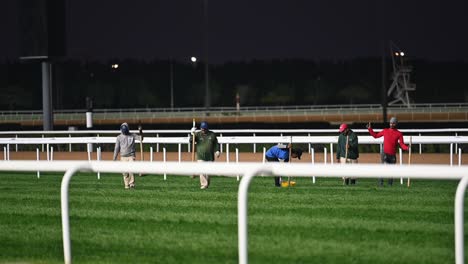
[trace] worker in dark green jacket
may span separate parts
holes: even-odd
[[[211,162],[220,156],[218,140],[214,132],[210,131],[208,128],[208,122],[202,122],[200,126],[200,131],[196,132],[196,128],[194,126],[191,131],[192,136],[190,139],[191,143],[194,137],[196,145],[196,158],[198,162]],[[200,179],[201,189],[205,189],[209,187],[210,181],[208,174],[201,174]]]
[[[336,154],[336,158],[339,163],[358,163],[359,154],[358,147],[358,138],[356,134],[350,129],[347,124],[341,124],[339,130],[340,134],[338,138],[338,144]],[[356,179],[354,178],[344,177],[343,180],[344,184],[348,185],[349,184],[356,184]]]

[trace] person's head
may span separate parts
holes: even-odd
[[[294,147],[291,151],[291,157],[294,158],[298,158],[300,161],[302,154],[302,150],[300,149],[294,149]]]
[[[397,125],[398,121],[396,117],[391,117],[390,122],[389,120],[390,128],[395,128]]]
[[[208,128],[208,123],[204,121],[202,123],[201,121],[200,127],[201,131],[205,133],[208,131],[209,127]]]
[[[339,132],[342,133],[346,134],[347,133],[349,129],[347,124],[343,123],[344,124],[341,124],[339,128]]]
[[[129,132],[129,127],[127,123],[122,123],[120,127],[120,130],[122,134],[127,135],[131,132]]]

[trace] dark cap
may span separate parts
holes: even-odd
[[[208,129],[208,123],[204,121],[202,122],[201,123],[200,128],[203,129]]]

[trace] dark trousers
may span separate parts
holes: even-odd
[[[381,156],[381,162],[384,164],[396,164],[396,155],[392,155],[384,153]],[[380,186],[383,186],[384,184],[384,180],[383,178],[379,178],[378,182]],[[390,178],[388,180],[388,185],[391,186],[392,186],[393,182],[393,180],[394,179]]]
[[[274,178],[274,182],[276,187],[281,187],[281,181],[280,183],[281,178],[279,176],[275,176]],[[276,158],[265,156],[265,159],[269,162],[278,162],[280,161]]]

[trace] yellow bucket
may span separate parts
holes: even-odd
[[[293,187],[297,184],[296,183],[295,181],[290,181],[290,186],[288,181],[283,181],[282,183],[281,181],[281,186],[284,187]]]

